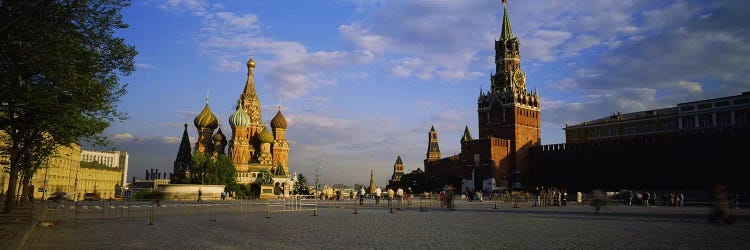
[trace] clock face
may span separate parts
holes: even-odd
[[[525,86],[525,75],[521,70],[517,70],[514,75],[514,84],[518,87],[524,88]]]

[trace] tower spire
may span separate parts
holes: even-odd
[[[500,39],[503,40],[508,40],[512,38],[513,34],[509,17],[507,10],[507,0],[502,0],[504,11],[504,13],[502,25],[502,30]]]

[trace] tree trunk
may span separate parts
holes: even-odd
[[[32,201],[29,198],[30,194],[32,198],[33,196],[33,190],[29,190],[30,176],[23,175],[21,181],[21,185],[18,189],[22,192],[20,200],[21,200],[21,206],[26,207],[26,206],[30,206]],[[32,192],[31,194],[28,193]]]
[[[16,199],[17,189],[16,191],[18,180],[18,166],[12,163],[10,173],[8,187],[6,194],[5,201],[5,206],[2,213],[7,213],[11,211],[16,205]]]

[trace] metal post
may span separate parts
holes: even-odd
[[[392,204],[393,202],[392,203],[392,199],[389,198],[389,202],[388,203],[390,211],[390,213],[394,213]]]
[[[267,208],[266,213],[267,211],[266,218],[270,218],[270,204],[267,203]]]
[[[78,201],[75,202],[74,219],[74,229],[77,229],[78,221]]]
[[[214,208],[214,204],[211,204],[210,208],[211,210],[210,209],[211,215],[211,221],[216,221]]]
[[[354,214],[358,214],[357,207],[358,209],[357,200],[358,199],[353,199],[354,201]]]

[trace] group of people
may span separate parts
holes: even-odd
[[[474,192],[470,191],[468,187],[466,187],[464,192],[462,195],[462,200],[466,200],[470,202],[474,202],[476,201],[480,202],[483,201],[483,196],[482,191],[478,189],[473,191]]]
[[[549,187],[547,188],[539,188],[539,193],[535,197],[534,202],[532,205],[533,207],[556,206],[567,206],[568,192],[564,189],[560,189],[553,187]]]
[[[649,206],[655,207],[657,204],[656,200],[658,196],[655,192],[648,192],[638,191],[634,192],[630,190],[627,194],[625,202],[628,206],[636,205]],[[683,192],[670,192],[668,193],[663,193],[661,198],[662,206],[684,207],[685,195]]]

